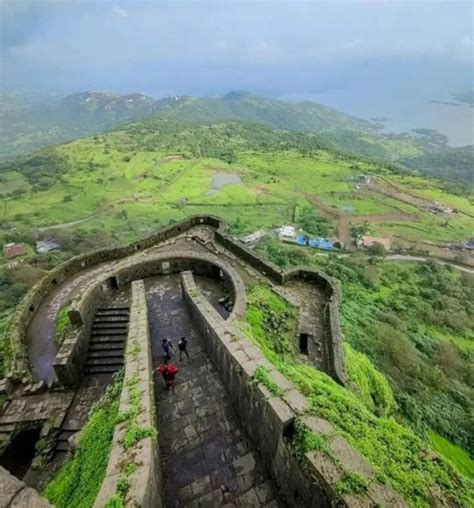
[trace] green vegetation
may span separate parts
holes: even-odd
[[[260,365],[256,370],[254,376],[254,380],[256,383],[260,383],[264,385],[269,391],[269,392],[275,396],[280,397],[284,394],[283,390],[278,386],[278,384],[271,379],[268,369]]]
[[[4,343],[5,339],[5,331],[10,314],[8,312],[4,312],[0,314],[0,377],[4,377],[5,367],[5,347]]]
[[[429,435],[431,444],[435,450],[447,460],[451,462],[461,473],[472,480],[474,480],[474,461],[465,450],[434,432],[430,432]]]
[[[366,355],[383,373],[392,387],[401,417],[424,439],[430,428],[474,454],[474,441],[471,405],[474,395],[472,385],[473,373],[474,284],[472,276],[435,263],[426,264],[383,262],[368,264],[364,257],[317,256],[312,251],[305,251],[305,259],[296,261],[321,269],[341,282],[342,297],[341,308],[342,326],[346,342],[346,354],[349,373],[356,379],[354,358],[347,346]],[[273,241],[261,243],[260,252],[280,264],[283,258],[287,264],[295,264],[294,255],[301,255],[301,250],[288,246],[279,246],[278,258],[273,256]],[[367,389],[359,380],[360,393],[365,394]],[[368,381],[369,386],[383,386],[376,382]],[[387,401],[387,407],[392,408],[394,403]],[[383,406],[378,410],[386,414]],[[374,395],[375,401],[380,395]]]
[[[337,492],[341,495],[352,494],[360,494],[364,493],[368,491],[369,483],[368,479],[359,474],[355,473],[348,473],[339,481],[336,487]]]
[[[311,451],[321,451],[335,460],[333,454],[328,445],[328,436],[310,431],[306,425],[302,423],[300,419],[296,419],[295,422],[294,433],[291,442],[291,449],[294,456],[300,460],[303,460],[305,454]]]
[[[82,432],[78,448],[72,457],[45,488],[43,495],[58,508],[69,508],[73,506],[79,508],[88,508],[92,507],[101,485],[107,467],[114,429],[117,419],[122,382],[122,374],[115,376],[113,383],[108,388],[106,393],[95,406],[87,423]]]
[[[139,441],[147,437],[151,437],[156,438],[157,434],[157,429],[141,427],[138,423],[138,417],[142,409],[141,401],[143,393],[138,389],[139,377],[133,377],[127,383],[129,398],[129,409],[126,413],[118,415],[118,422],[126,422],[126,429],[123,444],[124,448],[127,450],[131,448]]]
[[[436,485],[447,498],[455,500],[459,505],[469,505],[473,499],[473,494],[466,483],[448,464],[441,461],[432,461],[429,456],[429,450],[425,443],[406,426],[399,423],[392,417],[379,417],[367,407],[361,399],[355,394],[341,387],[325,374],[310,366],[298,363],[295,355],[288,351],[281,351],[279,330],[268,330],[265,326],[265,308],[270,308],[275,300],[279,300],[278,307],[288,305],[268,288],[260,285],[250,289],[248,296],[248,327],[245,331],[251,340],[258,344],[266,356],[287,378],[291,380],[306,397],[310,403],[312,412],[330,421],[338,431],[357,449],[363,454],[376,470],[378,479],[386,481],[394,487],[412,506],[428,506],[429,489]],[[297,440],[296,448],[299,453],[324,446],[324,439],[319,436],[304,435]],[[358,378],[350,380],[357,385],[357,380],[366,390],[374,381],[367,380],[360,382],[364,369],[358,368]],[[385,383],[382,389],[376,388],[377,395],[371,397],[373,405],[388,389]],[[386,395],[382,405],[386,408],[393,404],[391,395]],[[287,313],[292,313],[289,307]]]
[[[69,313],[69,308],[65,306],[58,314],[55,325],[55,340],[58,347],[62,344],[66,337],[71,327],[71,324],[68,313]]]
[[[232,92],[220,98],[208,98],[186,97],[157,100],[138,94],[128,95],[91,92],[72,95],[61,100],[52,100],[30,103],[17,96],[6,96],[0,103],[0,125],[9,126],[0,130],[3,142],[0,151],[0,161],[6,161],[16,155],[22,155],[42,146],[51,145],[102,132],[128,122],[153,116],[169,121],[178,121],[193,124],[204,122],[239,121],[254,122],[276,129],[305,132],[318,132],[318,137],[325,147],[360,157],[399,163],[405,167],[431,175],[472,184],[471,171],[473,163],[472,150],[468,147],[458,149],[449,147],[445,136],[428,129],[417,129],[415,134],[386,134],[379,131],[376,124],[354,117],[313,102],[287,102],[256,96],[243,92]],[[231,163],[235,162],[235,154],[223,146],[218,158]],[[133,158],[127,153],[121,159],[129,161]]]
[[[293,222],[311,236],[334,236],[339,210],[349,208],[355,215],[409,213],[413,220],[361,223],[363,230],[392,237],[392,241],[463,241],[472,235],[473,198],[468,189],[400,172],[392,165],[342,155],[322,133],[276,131],[261,125],[233,122],[205,125],[183,124],[170,114],[168,118],[150,119],[105,134],[42,150],[7,165],[1,172],[0,243],[25,242],[31,246],[38,237],[52,236],[61,242],[63,250],[44,254],[29,253],[18,267],[5,260],[0,267],[0,332],[22,295],[48,270],[75,254],[136,240],[167,224],[196,213],[209,213],[223,217],[236,235]],[[427,464],[424,457],[428,432],[433,431],[473,454],[473,424],[470,402],[473,398],[473,278],[438,265],[398,264],[379,260],[376,254],[369,264],[364,256],[338,257],[265,239],[258,249],[282,267],[303,264],[319,267],[340,281],[343,298],[341,310],[351,392],[343,390],[314,369],[294,363],[295,310],[259,286],[253,287],[247,317],[252,337],[310,399],[314,411],[327,417],[407,499],[426,500],[428,486],[437,482],[449,494],[460,483],[445,465]],[[431,215],[423,207],[402,202],[369,189],[356,189],[363,175],[395,184],[407,194],[451,206],[460,211],[449,218]],[[229,185],[210,193],[215,173],[235,173],[243,183]],[[131,447],[147,430],[131,428],[127,440]],[[413,146],[405,146],[406,153],[415,157]],[[463,486],[457,495],[464,496]]]

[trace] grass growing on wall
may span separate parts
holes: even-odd
[[[98,493],[105,474],[115,426],[117,419],[123,375],[117,375],[105,394],[93,409],[90,417],[83,431],[78,449],[72,457],[45,488],[43,495],[58,508],[90,508],[93,504]]]
[[[55,325],[55,341],[58,347],[63,343],[65,339],[70,328],[71,324],[68,313],[70,308],[64,307],[58,314]]]
[[[4,334],[8,320],[10,315],[7,311],[3,313],[0,313],[0,377],[3,377],[5,370],[5,342],[5,336]]]
[[[311,411],[331,422],[339,432],[357,449],[362,453],[375,469],[379,480],[388,483],[403,496],[411,506],[429,506],[430,488],[438,487],[445,497],[453,499],[461,506],[473,505],[474,491],[448,464],[441,460],[433,460],[425,443],[408,428],[398,423],[391,417],[380,417],[376,414],[387,415],[394,406],[393,396],[384,378],[364,355],[354,354],[349,347],[349,359],[353,365],[349,369],[348,374],[359,396],[339,385],[324,373],[308,365],[298,363],[295,356],[289,352],[281,352],[279,331],[269,329],[264,325],[268,319],[267,311],[278,298],[278,306],[288,306],[287,314],[291,316],[291,306],[287,304],[268,287],[260,285],[250,289],[248,295],[247,326],[244,330],[248,337],[260,346],[266,356],[307,398],[311,405]],[[309,443],[312,439],[306,438],[302,443]]]

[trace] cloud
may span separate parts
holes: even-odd
[[[121,7],[117,5],[114,5],[112,9],[113,13],[113,14],[115,17],[123,19],[128,17],[128,14],[126,10]]]

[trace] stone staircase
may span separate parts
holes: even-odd
[[[128,329],[129,315],[129,307],[112,307],[108,308],[98,308],[95,314],[90,338],[89,349],[84,368],[85,375],[106,374],[112,374],[118,371],[123,366],[124,362],[123,356]]]
[[[55,451],[58,452],[67,452],[71,450],[69,441],[70,437],[74,435],[77,432],[81,430],[80,428],[64,426],[62,426],[58,434],[56,442],[56,446]]]

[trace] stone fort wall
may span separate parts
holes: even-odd
[[[105,270],[101,276],[93,279],[78,293],[69,306],[69,314],[72,325],[72,329],[59,350],[55,359],[54,368],[59,381],[66,386],[74,385],[79,382],[89,346],[90,331],[95,311],[104,299],[108,290],[107,281],[111,276],[115,277],[119,286],[130,284],[135,280],[142,279],[166,273],[179,273],[192,269],[194,273],[222,279],[227,290],[231,292],[234,307],[229,319],[231,320],[237,317],[243,317],[245,311],[246,301],[245,286],[239,274],[230,266],[221,262],[216,256],[209,254],[188,252],[178,253],[172,257],[171,253],[151,254],[144,259],[137,262],[132,259],[125,259],[120,266]]]
[[[215,228],[215,240],[257,270],[281,285],[290,279],[299,280],[310,280],[322,287],[329,299],[327,310],[327,318],[330,340],[326,347],[329,353],[328,371],[333,378],[344,385],[345,379],[342,348],[342,340],[339,323],[339,295],[336,287],[329,277],[322,273],[304,269],[285,271],[268,261],[264,260],[226,233],[226,226],[219,218],[212,216],[197,216],[190,217],[178,223],[166,227],[152,235],[126,246],[98,250],[72,258],[51,271],[30,290],[18,307],[7,327],[5,339],[6,351],[7,377],[14,381],[18,381],[31,375],[28,363],[27,346],[25,342],[25,334],[32,317],[46,296],[52,291],[55,286],[64,282],[71,276],[87,268],[92,267],[104,262],[121,259],[139,251],[152,247],[200,224],[204,224]]]
[[[356,494],[339,494],[338,483],[349,475],[356,473],[375,480],[376,472],[367,462],[336,430],[328,421],[309,414],[310,406],[306,399],[263,355],[261,351],[250,342],[235,325],[224,320],[196,287],[192,272],[182,273],[182,286],[186,303],[202,335],[205,347],[229,392],[243,425],[278,485],[282,486],[282,492],[289,506],[325,507],[330,506],[350,507],[379,506],[406,507],[403,499],[388,486],[371,482],[367,492]],[[291,450],[289,443],[297,418],[312,432],[326,437],[330,453],[322,450],[309,452],[297,460]],[[283,395],[274,395],[264,385],[255,383],[254,376],[259,367],[266,368],[272,381]]]
[[[121,421],[115,427],[109,459],[104,480],[93,507],[100,508],[105,506],[156,507],[162,506],[161,495],[162,486],[158,445],[156,437],[156,421],[151,347],[145,287],[143,279],[132,282],[132,300],[130,312],[130,322],[127,343],[125,369],[119,411]],[[125,447],[124,440],[132,428],[144,431],[144,436],[131,446]],[[120,493],[119,484],[128,484],[127,490]],[[118,503],[119,498],[124,504]]]

